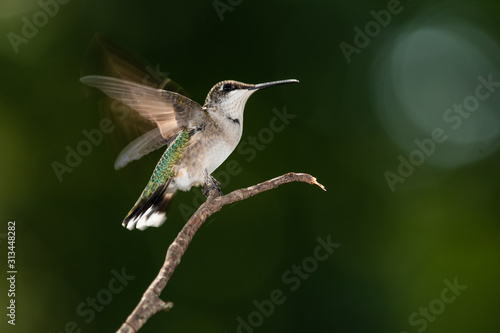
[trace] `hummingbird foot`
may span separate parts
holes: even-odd
[[[210,174],[208,178],[207,176],[207,182],[203,185],[202,190],[204,196],[207,197],[208,197],[210,190],[215,189],[218,191],[220,196],[224,195],[223,194],[221,188],[221,184],[212,176]]]

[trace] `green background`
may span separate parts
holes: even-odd
[[[24,16],[30,21],[42,8],[34,0],[2,0],[0,7],[0,222],[1,276],[7,276],[7,221],[16,221],[16,326],[7,325],[8,283],[0,278],[1,332],[63,332],[71,321],[83,332],[113,332],[120,327],[162,265],[166,250],[186,221],[179,207],[192,204],[201,190],[176,195],[165,224],[158,229],[128,231],[120,224],[145,184],[161,151],[145,158],[137,172],[117,172],[112,168],[116,155],[103,141],[59,182],[51,164],[55,161],[65,163],[67,145],[74,149],[85,137],[81,131],[99,128],[99,107],[79,81],[85,50],[96,32],[140,55],[184,87],[201,104],[214,83],[227,79],[256,83],[289,78],[300,79],[300,84],[272,88],[255,94],[246,104],[243,140],[268,134],[275,108],[296,115],[281,132],[274,132],[252,159],[236,150],[219,170],[226,170],[230,159],[241,167],[224,185],[225,193],[292,171],[314,174],[328,191],[302,183],[290,184],[222,209],[197,234],[161,297],[176,304],[170,313],[156,314],[139,332],[238,332],[238,318],[254,320],[254,327],[239,332],[499,332],[500,257],[498,120],[500,103],[494,92],[464,123],[464,127],[449,133],[455,139],[439,146],[392,191],[383,174],[388,170],[396,175],[401,155],[406,161],[416,148],[413,140],[430,138],[444,111],[473,92],[479,75],[499,79],[500,7],[497,1],[402,1],[386,26],[372,32],[373,38],[347,61],[339,45],[343,42],[355,46],[355,27],[364,28],[391,1],[234,1],[221,20],[212,1],[69,1],[15,51],[7,36],[11,32],[21,36]],[[92,318],[76,313],[80,304],[105,293],[115,270],[135,277]],[[317,263],[294,291],[282,276],[295,265],[312,264],[318,237],[341,245],[325,260]],[[286,299],[258,323],[254,301],[263,302],[278,288]],[[456,51],[447,46],[450,39],[413,38],[410,32],[430,26],[454,34]],[[446,280],[453,281],[468,287],[449,304],[440,301]],[[417,313],[418,324],[408,322],[413,313],[431,305],[438,314],[429,321]],[[403,108],[394,107],[395,101],[416,112],[402,120]],[[467,89],[458,92],[454,87],[462,83]],[[405,48],[394,54],[394,44]]]

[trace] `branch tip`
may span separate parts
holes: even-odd
[[[312,182],[313,184],[318,186],[324,191],[326,191],[326,188],[320,183],[319,183],[315,177],[312,177]]]

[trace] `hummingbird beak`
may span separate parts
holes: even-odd
[[[299,83],[299,81],[295,79],[289,79],[285,80],[275,81],[265,83],[257,84],[247,90],[258,90],[274,86],[284,84]]]

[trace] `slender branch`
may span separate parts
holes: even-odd
[[[315,178],[308,174],[300,173],[289,173],[247,188],[236,190],[226,195],[220,196],[218,191],[214,189],[210,190],[207,200],[203,203],[187,222],[174,241],[169,247],[167,252],[165,261],[157,276],[144,293],[139,303],[120,328],[116,333],[136,333],[146,322],[150,318],[155,314],[163,310],[168,311],[173,307],[173,302],[165,302],[160,299],[160,295],[179,263],[182,256],[187,249],[194,235],[204,222],[212,215],[217,212],[224,206],[235,202],[244,200],[255,195],[275,188],[283,184],[293,182],[303,182],[319,186],[321,189],[325,190],[324,186],[317,182]]]

